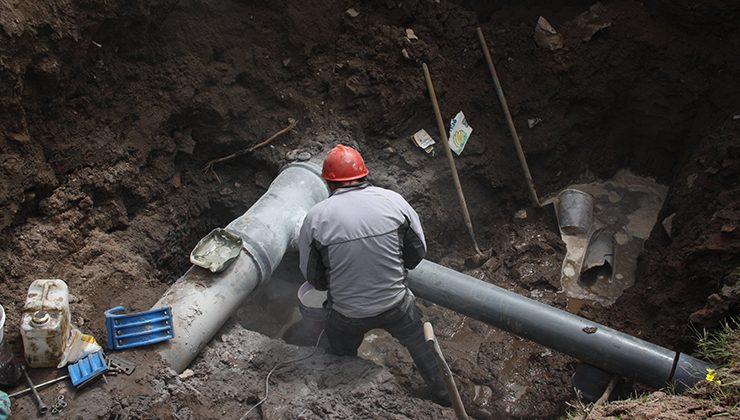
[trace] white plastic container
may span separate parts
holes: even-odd
[[[29,289],[21,320],[21,332],[26,362],[31,368],[48,367],[56,367],[63,353],[70,330],[70,317],[68,287],[64,281],[59,279],[42,279],[33,281]]]

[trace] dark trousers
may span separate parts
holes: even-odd
[[[342,356],[356,356],[366,332],[376,328],[380,328],[386,330],[402,344],[406,347],[425,381],[435,401],[447,404],[448,398],[446,386],[443,378],[438,368],[432,351],[426,342],[423,334],[422,313],[416,304],[413,296],[409,292],[399,305],[376,316],[367,318],[348,318],[335,311],[330,311],[326,326],[326,332],[329,343],[329,352]]]

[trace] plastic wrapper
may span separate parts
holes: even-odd
[[[57,367],[57,368],[61,368],[71,363],[74,363],[89,355],[97,352],[102,349],[93,336],[82,333],[79,329],[72,327],[61,361]]]

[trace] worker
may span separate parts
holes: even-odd
[[[426,254],[426,244],[418,215],[399,193],[371,185],[366,180],[368,170],[361,155],[355,149],[340,144],[330,150],[323,164],[322,176],[328,183],[331,196],[310,209],[304,220],[299,237],[300,268],[307,281],[318,290],[327,290],[328,316],[325,329],[331,354],[355,356],[366,332],[376,328],[385,329],[407,348],[429,389],[432,399],[441,404],[450,405],[447,390],[431,350],[425,340],[423,332],[422,313],[406,283],[406,270],[416,267]]]

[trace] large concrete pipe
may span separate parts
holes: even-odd
[[[656,388],[672,383],[679,389],[689,387],[706,377],[706,369],[714,366],[699,359],[658,346],[572,314],[547,305],[428,261],[423,261],[413,270],[409,271],[408,284],[415,295],[573,357],[604,370]]]
[[[299,230],[306,213],[313,205],[328,197],[327,186],[320,176],[320,168],[315,164],[306,162],[290,164],[276,177],[265,194],[243,215],[230,223],[225,229],[240,236],[243,242],[240,254],[223,272],[216,273],[194,266],[175,282],[154,307],[172,306],[173,324],[176,337],[157,349],[165,361],[177,372],[182,372],[207,344],[247,296],[261,283],[267,281],[289,247],[294,249]]]

